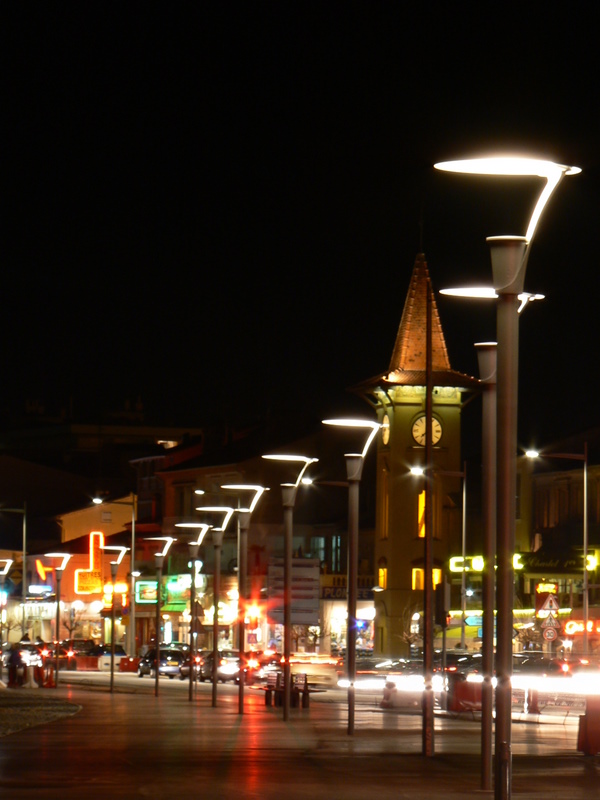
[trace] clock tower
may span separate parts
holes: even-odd
[[[424,478],[413,475],[410,470],[414,467],[425,467],[427,385],[432,386],[431,467],[428,480],[432,480],[434,584],[442,580],[450,555],[460,552],[461,546],[461,479],[455,475],[461,472],[460,424],[464,392],[477,390],[480,384],[477,379],[451,369],[444,337],[424,255],[419,253],[416,260],[389,368],[385,373],[368,380],[353,389],[373,407],[382,426],[377,447],[377,484],[375,562],[379,590],[375,595],[375,649],[379,654],[408,656],[411,639],[419,622],[412,620],[423,608],[424,568]],[[431,319],[430,381],[428,377],[427,317]],[[428,298],[431,297],[431,309],[428,316]]]

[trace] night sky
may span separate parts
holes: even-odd
[[[51,412],[70,407],[76,415],[93,418],[141,398],[148,420],[198,425],[223,416],[240,423],[244,413],[300,411],[330,415],[357,407],[345,389],[388,368],[416,253],[425,252],[435,290],[471,282],[492,283],[486,235],[524,234],[539,182],[469,178],[435,172],[436,161],[499,152],[520,152],[582,167],[582,175],[565,179],[547,209],[532,247],[525,288],[547,295],[521,317],[520,439],[539,443],[595,424],[598,371],[598,227],[600,200],[597,22],[590,4],[533,3],[497,6],[421,3],[419,12],[402,3],[243,3],[28,5],[4,9],[3,310],[0,318],[3,425],[28,400]],[[474,342],[495,340],[494,306],[437,297],[453,369],[477,375]]]

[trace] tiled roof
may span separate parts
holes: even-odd
[[[393,351],[388,372],[366,381],[355,387],[355,391],[363,391],[378,384],[399,385],[426,385],[427,353],[427,298],[431,283],[425,255],[421,253],[416,257],[408,292]],[[474,387],[480,384],[478,379],[452,370],[436,303],[432,292],[431,356],[433,385],[440,386]]]

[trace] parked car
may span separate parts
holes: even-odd
[[[219,682],[238,681],[241,661],[238,650],[220,650],[218,653],[219,663],[218,661],[217,678]],[[206,680],[212,680],[213,674],[213,650],[201,650],[196,657],[196,664],[195,669],[197,678],[202,682]],[[186,657],[180,676],[182,680],[189,676],[189,658]],[[249,678],[248,683],[253,682]]]
[[[98,645],[93,639],[77,638],[72,638],[70,639],[66,639],[61,642],[62,647],[69,651],[72,651],[75,656],[81,655],[82,656],[86,656],[90,655],[92,650]]]
[[[159,675],[166,675],[171,679],[180,674],[180,670],[182,665],[185,660],[185,654],[179,649],[168,647],[159,647],[159,666],[158,664]],[[156,673],[156,648],[153,648],[144,656],[140,659],[138,667],[138,676],[150,675],[155,677]]]
[[[94,657],[111,656],[111,643],[106,643],[104,644],[98,644],[93,646],[86,655]],[[126,655],[126,651],[122,645],[115,643],[115,655],[121,657]]]
[[[58,648],[58,670],[76,670],[77,667],[75,654],[72,650],[68,650],[61,646],[57,648],[55,644],[47,644],[42,648],[41,652],[43,659],[44,666],[56,668],[56,653]]]
[[[192,662],[194,666],[193,673],[193,679],[196,680],[200,679],[203,680],[205,679],[200,677],[201,667],[203,659],[202,651],[191,656],[190,652],[185,653],[185,657],[183,663],[181,664],[179,676],[181,680],[189,679],[190,671],[190,666]]]

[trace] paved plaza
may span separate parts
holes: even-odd
[[[471,794],[493,797],[493,793],[480,790],[479,724],[471,719],[436,718],[435,756],[426,759],[421,754],[421,715],[358,705],[354,736],[348,736],[346,705],[316,698],[309,709],[291,709],[290,720],[284,723],[281,708],[266,708],[262,692],[247,691],[244,715],[239,714],[235,687],[219,688],[218,707],[213,709],[208,691],[189,699],[186,692],[162,690],[156,698],[148,681],[134,690],[109,693],[104,688],[81,685],[62,685],[53,690],[5,690],[0,694],[0,793],[9,800],[134,800],[139,797],[166,800],[200,796],[213,800],[326,800],[364,800],[428,800],[432,797],[462,799]],[[548,796],[570,800],[600,799],[600,758],[577,754],[577,719],[560,718],[541,724],[517,722],[513,725],[513,796],[522,800],[547,800]],[[18,722],[17,704],[22,704],[23,720]]]

